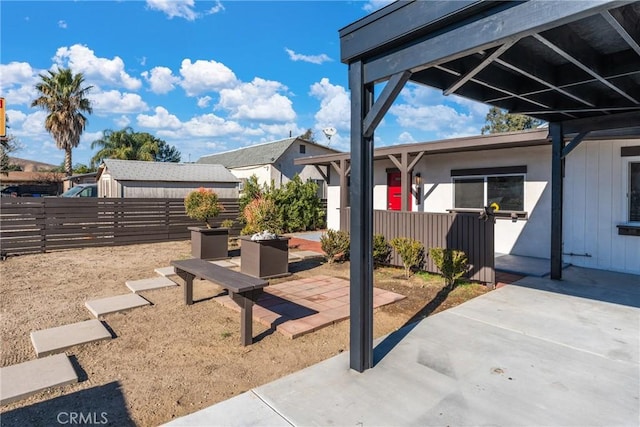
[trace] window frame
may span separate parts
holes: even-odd
[[[493,178],[498,177],[502,178],[507,177],[522,177],[523,188],[522,189],[522,204],[523,202],[522,210],[512,210],[500,209],[499,212],[508,213],[526,213],[526,184],[526,172],[524,173],[501,173],[477,175],[456,175],[451,177],[452,189],[453,197],[452,195],[453,207],[452,211],[469,210],[480,210],[487,206],[488,198],[488,184],[489,178]],[[467,179],[469,180],[473,179],[478,180],[483,178],[483,198],[484,206],[476,208],[459,208],[455,206],[456,202],[456,180],[464,180]]]
[[[640,226],[640,219],[637,221],[631,221],[631,202],[631,169],[632,165],[640,165],[640,157],[630,157],[624,161],[624,165],[623,172],[625,176],[624,180],[625,184],[623,189],[624,193],[624,219],[627,224],[636,226]]]

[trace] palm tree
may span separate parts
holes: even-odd
[[[42,81],[34,87],[41,95],[31,103],[32,107],[40,107],[49,113],[45,120],[45,129],[52,135],[58,148],[65,151],[65,171],[67,176],[72,175],[72,149],[79,145],[81,133],[86,129],[87,119],[82,113],[92,114],[92,108],[90,100],[86,97],[92,86],[83,87],[84,77],[82,73],[73,74],[71,69],[60,69],[56,72],[50,71],[46,74],[39,74]]]
[[[92,157],[92,164],[97,165],[107,158],[126,160],[161,161],[164,162],[180,162],[180,152],[175,149],[175,147],[167,145],[165,141],[159,139],[148,133],[144,133],[134,132],[131,127],[127,127],[119,131],[105,130],[101,139],[93,141],[91,148],[93,149],[98,147],[99,151]]]

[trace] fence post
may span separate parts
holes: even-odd
[[[40,199],[40,207],[38,216],[42,221],[42,225],[40,229],[40,233],[41,237],[40,241],[41,247],[41,252],[44,253],[46,252],[47,232],[47,227],[46,202],[46,198]]]

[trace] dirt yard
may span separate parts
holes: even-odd
[[[348,350],[349,321],[344,321],[293,340],[254,322],[254,333],[259,339],[250,347],[240,347],[240,315],[208,299],[186,307],[183,302],[182,286],[172,288],[141,293],[153,305],[121,313],[108,315],[103,319],[115,339],[73,347],[67,351],[81,379],[77,384],[53,389],[2,407],[0,414],[2,426],[57,425],[71,412],[94,415],[96,423],[118,426],[155,426],[206,407]],[[154,268],[168,266],[171,260],[190,257],[190,242],[182,241],[109,248],[95,248],[11,257],[0,263],[0,302],[2,313],[0,324],[2,343],[1,367],[36,359],[29,332],[92,319],[84,305],[85,300],[129,293],[124,281],[155,277]],[[402,269],[383,268],[376,271],[376,286],[408,296],[404,300],[376,310],[374,318],[375,337],[385,335],[415,320],[458,304],[485,292],[486,287],[478,285],[464,285],[447,294],[438,276],[419,275],[407,280],[400,278]],[[326,274],[349,279],[349,265],[308,262],[290,264],[293,275],[273,282]],[[219,288],[200,280],[194,288],[194,298],[199,299],[217,295]]]

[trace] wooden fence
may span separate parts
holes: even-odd
[[[0,200],[0,250],[3,256],[17,254],[44,252],[53,250],[99,246],[113,246],[189,239],[190,235],[187,227],[204,225],[186,216],[183,199],[123,198],[4,198]],[[235,220],[239,215],[238,199],[221,199],[224,210],[212,223],[216,227],[225,219]],[[239,234],[239,224],[229,234]]]
[[[465,251],[471,268],[466,276],[470,279],[486,283],[495,283],[494,258],[494,221],[479,219],[479,215],[475,213],[433,213],[374,210],[374,233],[383,235],[388,241],[396,237],[408,237],[419,241],[424,245],[426,253],[431,247],[441,247]],[[341,228],[347,232],[350,228],[350,208],[341,211]],[[423,270],[431,272],[439,272],[432,260],[426,255]],[[392,250],[391,265],[401,266],[402,262],[396,253]]]

